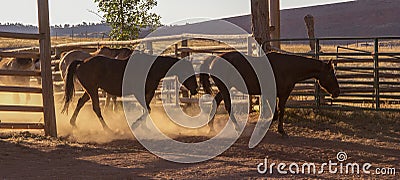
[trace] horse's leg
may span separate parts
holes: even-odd
[[[146,120],[148,113],[150,113],[151,112],[150,103],[155,93],[155,90],[153,90],[148,93],[146,93],[145,98],[146,104],[144,105],[141,103],[140,103],[142,106],[144,108],[147,108],[147,111],[144,109],[143,108],[143,113],[138,119],[138,120],[132,123],[131,128],[133,130],[140,126],[142,124],[143,124],[143,126],[142,127],[147,130],[148,130],[148,128],[146,124],[144,123],[145,124],[141,123],[144,122]]]
[[[30,101],[31,99],[31,97],[30,93],[27,93],[25,99],[27,105]],[[26,77],[25,82],[26,80],[26,84],[29,86],[27,87],[31,87],[30,81],[30,77]]]
[[[231,110],[231,100],[229,90],[227,88],[223,88],[223,90],[221,91],[225,106],[225,108],[228,112],[229,116],[232,121],[234,125],[234,127],[238,134],[240,133],[239,125],[234,115]]]
[[[23,103],[21,100],[25,94],[17,93],[15,94],[14,95],[14,99],[13,97],[14,103],[18,104]],[[22,81],[21,83],[21,78],[23,79],[24,77],[16,77],[14,78],[10,76],[9,79],[8,83],[13,82],[19,83],[17,84],[20,85],[25,85]]]
[[[155,91],[157,87],[155,87],[155,89],[146,94],[145,98],[146,102],[146,106],[148,114],[149,113],[151,113],[151,109],[150,105],[151,101],[153,98],[155,94]],[[146,129],[144,130],[149,130],[146,124],[147,123],[143,123],[143,126],[142,127]]]
[[[93,91],[88,92],[92,100],[92,103],[93,109],[100,121],[104,130],[109,131],[111,131],[109,127],[107,125],[102,116],[100,107],[99,103],[99,99],[98,92],[97,88]]]
[[[30,93],[26,93],[25,98],[25,103],[28,104],[30,102],[31,98],[31,94]],[[25,83],[29,88],[30,86],[30,77],[25,77],[28,79],[25,79]]]
[[[221,81],[221,80],[217,78],[213,78],[216,86],[217,86],[219,90],[222,95],[223,101],[224,99],[225,108],[228,113],[230,118],[234,124],[235,128],[239,135],[239,126],[236,119],[232,113],[231,112],[231,102],[230,93],[228,88],[225,84],[225,83]]]
[[[106,93],[106,98],[104,108],[107,109],[109,108],[110,102],[110,98],[111,100],[110,94]]]
[[[279,116],[279,112],[278,107],[277,105],[274,112],[273,121],[272,119],[273,122],[277,120],[278,120]],[[279,104],[279,100],[277,97],[277,104]]]
[[[117,96],[112,95],[111,100],[112,98],[113,104],[113,111],[117,111],[118,109],[118,108],[117,104],[118,106],[117,101]]]
[[[31,99],[31,97],[30,93],[27,93],[26,96],[25,100],[26,102],[27,105],[30,101]]]
[[[210,129],[209,133],[212,134],[214,134],[216,132],[213,125],[214,124],[214,120],[216,113],[217,110],[219,106],[223,99],[221,92],[218,92],[215,97],[214,100],[215,98],[216,104],[215,111],[211,112],[212,116],[212,117],[208,123],[208,125]],[[212,109],[213,111],[213,106]]]
[[[74,127],[76,127],[76,120],[79,112],[84,105],[90,98],[88,94],[88,93],[85,92],[83,96],[78,100],[78,103],[74,112],[70,120],[70,124]]]
[[[147,108],[149,113],[151,112],[150,104],[152,99],[153,99],[155,92],[155,90],[153,90],[151,91],[145,95],[146,107]]]
[[[284,119],[285,105],[289,96],[287,95],[286,95],[282,97],[279,97],[278,107],[279,113],[278,111],[279,115],[278,130],[278,132],[284,137],[288,137],[288,136],[283,127],[284,123]]]
[[[146,118],[148,114],[144,108],[143,110],[142,114],[143,113],[136,121],[131,124],[131,129],[134,130],[142,124],[142,123]],[[147,126],[146,127],[148,130]]]
[[[20,102],[20,96],[22,95],[18,94],[14,94],[13,96],[14,96],[13,100],[14,98],[14,103],[15,103],[19,104]]]

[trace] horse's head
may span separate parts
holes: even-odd
[[[333,98],[337,98],[340,94],[340,90],[339,86],[334,70],[332,62],[332,60],[330,60],[326,65],[325,63],[318,77],[319,83],[328,93],[330,93]]]
[[[134,51],[128,48],[122,48],[118,50],[119,52],[115,58],[118,59],[122,60],[130,58],[131,54],[132,55],[133,52]]]
[[[102,46],[99,50],[95,52],[95,54],[100,55],[102,55],[110,58],[114,58],[118,55],[117,51],[114,51],[116,50],[105,46]]]
[[[183,83],[182,83],[186,88],[190,90],[191,95],[196,95],[198,92],[198,86],[194,69],[192,63],[186,60],[180,60],[182,64],[181,63],[180,70],[178,77],[179,82],[182,82],[182,80],[184,80]]]
[[[33,62],[32,58],[16,58],[15,61],[18,65],[23,66],[27,66],[32,64]]]
[[[40,70],[40,58],[36,58],[35,60],[34,58],[33,64],[34,62],[34,67],[36,70]],[[56,69],[54,69],[58,71],[59,70],[59,66],[55,66]]]

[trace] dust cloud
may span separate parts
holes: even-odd
[[[55,107],[57,119],[57,125],[58,135],[74,142],[91,143],[106,143],[117,140],[132,140],[134,137],[129,126],[131,122],[127,122],[121,103],[115,112],[110,109],[105,109],[101,103],[102,114],[105,120],[112,132],[108,132],[103,129],[100,122],[92,109],[91,100],[81,109],[76,122],[77,128],[73,128],[69,122],[79,98],[79,93],[74,97],[74,101],[70,105],[68,114],[62,114],[61,111],[63,105],[62,98],[64,93],[55,93]],[[166,135],[172,138],[190,136],[201,136],[205,137],[209,135],[209,127],[205,125],[201,127],[193,129],[183,127],[177,124],[166,114],[161,102],[154,100],[151,105],[152,109],[150,116],[152,118],[147,118],[146,123],[149,124],[152,120],[157,128]],[[0,105],[19,105],[42,106],[42,98],[41,94],[31,94],[30,96],[22,93],[0,93]],[[43,113],[5,112],[0,112],[0,122],[25,123],[44,123]],[[228,119],[224,111],[223,113],[216,116],[214,127],[218,132],[224,128]],[[193,104],[187,107],[182,107],[184,112],[190,116],[198,116],[201,110],[197,104]],[[128,119],[135,119],[140,117],[142,108],[135,106],[133,116]],[[202,118],[207,118],[209,115],[201,114]],[[156,139],[158,137],[148,137]]]
[[[64,114],[60,112],[62,106],[61,101],[62,98],[58,98],[56,107],[57,119],[57,124],[59,135],[75,141],[82,142],[106,143],[117,140],[130,139],[134,139],[134,137],[129,126],[133,122],[130,120],[135,120],[141,116],[142,112],[142,108],[137,106],[133,108],[133,112],[128,114],[132,117],[127,120],[121,103],[115,112],[110,109],[106,109],[101,105],[103,117],[107,124],[113,132],[104,131],[99,120],[92,109],[90,101],[83,107],[79,114],[76,123],[78,128],[74,128],[69,124],[69,120],[76,106],[77,97],[75,97],[75,102],[71,103],[68,115]],[[209,127],[206,125],[195,129],[182,127],[171,120],[169,116],[165,112],[161,102],[151,103],[151,109],[150,118],[148,117],[144,123],[149,127],[149,123],[153,122],[156,127],[164,134],[172,138],[188,136],[207,136],[209,132]],[[218,120],[215,121],[214,126],[218,133],[226,124],[228,120],[226,114],[222,115],[217,115]],[[182,110],[189,116],[194,116],[199,115],[200,110],[197,105],[194,104]],[[149,139],[156,139],[159,137],[151,137],[151,133],[149,133]],[[218,118],[218,117],[224,116],[226,118]],[[206,116],[204,113],[202,118]]]
[[[58,135],[71,141],[85,143],[106,143],[118,140],[131,140],[135,139],[129,126],[133,122],[128,122],[123,111],[122,104],[119,105],[116,111],[109,109],[105,109],[101,103],[102,114],[105,120],[112,132],[108,132],[103,129],[100,122],[92,109],[91,100],[81,109],[76,122],[77,128],[73,128],[69,122],[77,103],[79,95],[75,96],[69,108],[69,114],[61,114],[62,105],[62,93],[55,95],[55,97]],[[177,124],[171,120],[169,115],[166,114],[161,102],[151,103],[152,110],[150,116],[145,122],[149,128],[149,123],[154,122],[154,125],[164,134],[174,139],[179,137],[194,136],[208,137],[210,128],[206,125],[196,128],[186,128]],[[0,93],[0,105],[19,105],[42,106],[41,94],[37,94],[31,95],[29,101],[25,102],[26,94],[4,93]],[[0,112],[0,118],[1,122],[8,122],[21,123],[25,122],[34,123],[42,123],[44,122],[42,113]],[[214,127],[218,133],[227,125],[228,117],[225,111],[220,107],[214,123]],[[182,107],[183,111],[189,116],[203,116],[200,118],[207,118],[209,114],[200,114],[200,109],[197,104],[193,104],[187,107]],[[134,113],[129,114],[134,116],[128,119],[129,120],[139,118],[141,114],[141,107],[134,107]],[[157,139],[157,137],[151,137],[151,133],[149,133],[149,138]],[[17,95],[19,98],[19,102],[16,102]],[[236,132],[232,128],[232,133]]]

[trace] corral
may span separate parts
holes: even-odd
[[[88,107],[78,124],[83,127],[78,132],[71,131],[67,122],[66,116],[58,114],[58,125],[61,139],[57,140],[47,138],[33,134],[26,134],[2,135],[7,149],[18,152],[20,148],[28,148],[38,153],[51,152],[46,157],[50,159],[58,158],[59,153],[79,152],[72,156],[74,160],[57,163],[58,170],[49,171],[55,177],[63,173],[77,172],[75,177],[132,177],[138,176],[143,177],[155,176],[160,177],[177,177],[188,178],[200,175],[210,177],[243,177],[248,176],[265,177],[256,172],[254,164],[262,162],[267,153],[271,162],[296,162],[301,163],[303,161],[321,163],[325,160],[334,159],[338,151],[346,151],[353,161],[373,162],[375,166],[384,167],[390,167],[398,162],[399,146],[398,112],[397,97],[398,90],[396,78],[398,75],[396,65],[397,61],[395,49],[380,47],[380,54],[373,53],[372,48],[366,49],[357,48],[355,44],[336,46],[329,43],[321,45],[322,53],[317,54],[322,59],[334,59],[340,83],[344,90],[342,98],[336,100],[323,97],[322,91],[315,91],[315,81],[308,81],[298,85],[293,93],[289,106],[296,108],[289,110],[286,124],[291,139],[282,139],[276,132],[276,124],[273,125],[262,144],[252,151],[257,152],[250,155],[246,145],[253,125],[256,114],[251,115],[252,122],[246,129],[240,140],[225,153],[208,163],[191,166],[183,166],[161,160],[148,153],[136,140],[125,140],[133,139],[124,121],[124,117],[118,114],[123,112],[106,113],[105,117],[112,120],[111,128],[118,129],[119,134],[105,137],[95,117]],[[196,53],[217,53],[230,48],[216,42],[193,40],[189,40],[187,47],[180,48],[182,43],[178,43],[177,50],[174,45],[169,52],[175,53],[180,51],[189,52],[194,62],[200,63],[203,61],[196,61],[197,57],[203,58]],[[179,130],[171,127],[164,130],[183,143],[202,141],[208,138],[203,135],[207,133],[207,128],[203,128],[197,131]],[[316,53],[309,53],[307,45],[291,44],[282,43],[282,49],[314,57]],[[375,93],[375,62],[374,58],[379,58],[379,83],[379,94]],[[209,169],[223,169],[227,167],[238,172],[224,175],[212,173]],[[243,52],[247,53],[247,41],[245,36],[239,40],[239,46]],[[68,170],[60,167],[66,164],[84,163]],[[225,122],[224,113],[217,116],[221,129]],[[19,163],[17,161],[8,165],[10,176],[16,171],[11,168]],[[335,175],[310,175],[309,177],[319,178],[336,177]],[[95,48],[102,44],[98,42],[87,43]],[[36,161],[30,155],[26,155],[23,159],[32,159],[32,166]],[[163,119],[164,113],[157,113],[154,117]],[[91,173],[99,169],[103,169],[104,174]],[[157,42],[152,42],[155,52],[157,49]],[[44,170],[31,169],[38,174]],[[82,172],[82,168],[88,168],[90,172]],[[182,171],[180,175],[173,173],[177,170]],[[29,175],[40,177],[35,172]],[[283,178],[279,174],[271,177]],[[361,52],[354,52],[354,49],[361,49]],[[248,154],[238,158],[238,154]],[[162,127],[168,127],[160,121]],[[361,41],[348,39],[346,41]],[[109,45],[113,42],[103,42]],[[37,144],[31,141],[41,141]],[[359,177],[352,175],[346,175],[350,177]],[[157,102],[154,107],[160,106]],[[60,108],[56,106],[57,113]],[[374,101],[378,97],[380,101]],[[11,157],[15,155],[7,153]],[[316,92],[321,94],[320,98]],[[178,136],[175,132],[180,132]]]
[[[42,96],[34,96],[32,102],[36,106],[2,105],[0,111],[23,111],[19,115],[0,114],[0,127],[10,129],[32,129],[28,131],[2,130],[0,134],[0,160],[0,178],[98,178],[113,179],[150,178],[257,178],[315,178],[319,179],[342,178],[391,178],[398,179],[400,154],[400,123],[399,119],[400,87],[399,79],[400,49],[395,46],[384,46],[388,44],[396,44],[400,37],[354,37],[332,38],[290,39],[270,40],[273,42],[280,41],[280,52],[311,57],[325,61],[334,60],[336,73],[342,93],[339,99],[329,98],[314,79],[299,83],[292,94],[288,105],[289,109],[286,118],[286,127],[290,138],[282,138],[277,132],[277,123],[273,123],[266,136],[256,148],[248,149],[248,143],[258,117],[258,112],[251,113],[246,127],[243,133],[233,146],[217,157],[205,162],[193,164],[180,164],[167,161],[149,152],[136,140],[127,124],[124,112],[120,109],[116,111],[104,111],[105,120],[115,132],[104,132],[90,107],[85,107],[78,119],[78,129],[73,129],[68,123],[69,116],[60,113],[61,109],[60,103],[63,93],[63,84],[58,67],[60,54],[75,48],[92,52],[103,46],[136,48],[147,53],[174,56],[190,60],[196,70],[209,55],[215,55],[233,50],[256,56],[259,50],[248,34],[219,36],[194,34],[149,38],[130,41],[98,41],[94,39],[87,42],[79,42],[50,46],[47,29],[37,34],[0,33],[0,36],[27,39],[41,39],[40,47],[19,48],[0,53],[3,57],[40,56],[41,62],[41,72],[11,71],[0,71],[0,75],[25,76],[42,76],[41,80],[36,78],[31,78],[32,83],[41,82],[42,88],[6,86],[0,88],[2,103],[12,102],[9,93],[42,93]],[[170,137],[180,142],[193,143],[209,140],[208,127],[196,129],[186,129],[171,122],[161,107],[162,91],[175,98],[169,103],[175,106],[183,106],[188,114],[197,114],[199,110],[197,103],[202,94],[190,98],[179,89],[175,78],[169,78],[171,86],[158,91],[158,98],[153,101],[151,115],[158,127]],[[331,160],[337,163],[337,155],[340,151],[347,153],[346,162],[372,163],[371,174],[336,174],[327,172],[320,174],[277,174],[278,168],[273,168],[274,173],[259,174],[256,167],[267,158],[269,163],[303,164],[314,163],[318,167]],[[225,110],[219,109],[216,116],[217,130],[223,129],[229,122]],[[39,112],[44,111],[44,117],[25,113],[30,111]],[[231,46],[211,39],[223,39],[236,45]],[[47,0],[38,0],[39,7],[46,7]],[[317,48],[310,52],[309,41],[314,42]],[[32,123],[27,123],[19,119],[30,119]],[[154,137],[154,143],[163,144]],[[45,129],[45,135],[42,130],[31,130],[36,128]],[[41,26],[48,26],[45,21]]]

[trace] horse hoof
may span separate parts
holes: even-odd
[[[77,129],[77,127],[75,123],[70,123],[70,125],[71,125],[73,129]]]
[[[143,126],[142,124],[142,129],[147,132],[148,132],[152,131],[147,127],[148,126],[144,124]]]
[[[103,127],[103,130],[107,132],[108,133],[113,133],[113,132],[110,128],[106,126],[107,127]]]

